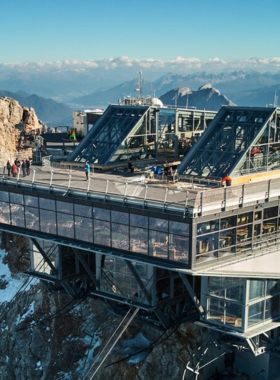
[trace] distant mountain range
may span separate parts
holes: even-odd
[[[15,93],[8,91],[0,90],[0,97],[5,96],[12,98],[18,101],[20,105],[25,107],[34,108],[39,119],[46,124],[51,126],[64,125],[72,125],[72,114],[73,112],[71,108],[65,104],[59,103],[51,99],[46,99],[35,94],[31,95],[23,91],[19,91]]]
[[[194,107],[198,109],[203,109],[217,111],[223,106],[226,105],[234,106],[235,104],[229,100],[226,96],[222,95],[218,90],[208,84],[201,87],[196,91],[192,91],[188,88],[184,87],[173,89],[169,91],[165,94],[160,97],[160,99],[165,105],[169,105],[173,106],[177,105],[179,107]]]
[[[168,73],[153,81],[148,81],[144,79],[142,82],[142,91],[143,95],[155,96],[161,98],[164,104],[175,105],[175,100],[178,106],[186,107],[186,105],[202,109],[207,109],[218,110],[221,105],[230,104],[249,106],[264,106],[273,104],[275,99],[280,92],[280,73],[265,73],[253,72],[235,71],[230,73],[211,74],[203,72],[186,75]],[[113,87],[93,92],[83,96],[76,97],[65,104],[56,102],[52,99],[47,99],[35,94],[31,95],[23,91],[12,92],[10,91],[0,90],[0,96],[7,96],[15,99],[19,101],[20,105],[34,108],[40,120],[49,126],[68,125],[72,125],[72,110],[83,110],[89,108],[106,108],[109,103],[117,103],[124,95],[137,96],[138,92],[134,91],[139,87],[138,79],[136,78],[130,81],[126,81]],[[75,87],[75,77],[72,83]]]

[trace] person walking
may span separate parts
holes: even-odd
[[[11,176],[11,172],[12,166],[9,160],[8,159],[7,166],[6,164],[7,168],[8,176]]]
[[[84,168],[86,176],[86,180],[90,179],[89,178],[90,168],[90,164],[89,166],[88,160],[85,164]]]
[[[26,175],[29,175],[30,173],[30,160],[28,159],[27,158],[25,162],[26,164]]]
[[[12,171],[13,177],[16,177],[18,170],[18,168],[15,162],[12,167]]]
[[[23,177],[26,177],[26,163],[23,159],[21,167],[23,175]]]

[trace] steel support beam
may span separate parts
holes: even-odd
[[[145,295],[145,296],[149,302],[150,304],[152,299],[150,294],[147,290],[140,277],[135,269],[133,265],[129,260],[125,260],[125,262],[128,267],[139,285],[141,289]]]
[[[205,314],[205,312],[201,304],[192,287],[188,280],[186,275],[182,273],[179,272],[179,274],[189,294],[198,310],[201,316]]]
[[[56,275],[57,276],[57,280],[66,291],[68,294],[74,298],[76,294],[75,293],[71,286],[65,281],[58,279],[58,271],[54,266],[49,258],[40,245],[37,241],[36,239],[32,238],[31,239],[32,242],[38,250],[41,255],[42,255],[44,259]]]
[[[97,288],[98,288],[99,284],[96,278],[96,277],[85,260],[84,259],[81,253],[76,248],[72,248],[75,254],[85,269],[91,279]]]

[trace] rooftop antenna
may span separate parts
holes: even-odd
[[[278,99],[277,92],[278,91],[275,91],[274,102],[274,107],[277,108]]]
[[[134,90],[140,94],[138,96],[141,100],[142,96],[142,73],[143,72],[139,71],[139,87],[136,89]]]
[[[141,99],[142,97],[142,71],[139,71],[139,95]]]

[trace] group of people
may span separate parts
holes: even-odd
[[[16,177],[19,172],[20,169],[23,175],[23,177],[24,177],[30,174],[30,168],[31,164],[30,159],[23,160],[21,161],[17,159],[16,159],[13,164],[12,164],[9,159],[6,165],[8,174],[8,176],[11,176]]]

